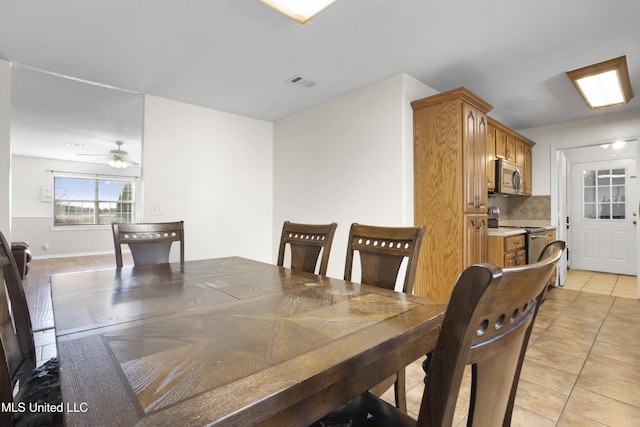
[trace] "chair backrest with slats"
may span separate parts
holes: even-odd
[[[549,248],[544,259],[534,264],[503,269],[491,264],[474,265],[464,270],[456,281],[445,315],[435,349],[430,358],[424,393],[417,426],[450,426],[452,422],[463,375],[467,365],[471,365],[472,375],[468,425],[487,426],[509,425],[520,372],[526,349],[543,291],[564,249],[565,245],[561,242]]]
[[[290,247],[291,268],[295,270],[307,272],[322,275],[326,275],[329,257],[333,239],[337,225],[336,223],[326,224],[309,224],[293,223],[289,221],[285,221],[283,225],[280,242],[277,263],[278,266],[284,266],[286,246]],[[321,251],[323,256],[320,259],[319,267],[316,269]]]
[[[35,366],[35,350],[32,326],[24,290],[17,267],[11,251],[11,247],[7,242],[4,236],[0,231],[0,282],[3,286],[0,290],[0,340],[2,344],[3,357],[0,363],[4,368],[0,374],[0,396],[3,402],[7,401],[8,396],[12,396],[14,386],[19,380],[23,380],[30,375]]]
[[[176,222],[152,223],[112,223],[117,268],[122,268],[123,264],[122,251],[122,245],[127,244],[131,251],[135,265],[156,264],[168,263],[172,242],[177,241],[180,245],[180,263],[184,265],[184,221]]]
[[[355,252],[359,253],[361,272],[361,283],[393,290],[395,286],[402,263],[406,260],[405,278],[402,291],[406,293],[412,293],[418,259],[425,230],[425,226],[411,227],[384,227],[359,224],[355,223],[351,225],[347,246],[344,279],[351,281]]]

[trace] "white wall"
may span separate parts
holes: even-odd
[[[550,168],[552,147],[570,146],[615,140],[621,138],[640,136],[640,109],[617,113],[613,113],[592,118],[573,121],[521,130],[518,131],[536,143],[532,151],[533,186],[532,191],[533,195],[550,195],[551,177]]]
[[[0,230],[10,242],[11,240],[11,222],[10,218],[11,214],[11,160],[10,137],[11,74],[10,63],[0,59]]]
[[[409,102],[437,92],[407,75],[399,75],[274,123],[274,181],[273,247],[278,245],[282,223],[286,220],[307,223],[338,223],[327,274],[334,277],[343,277],[348,229],[353,222],[390,226],[413,225],[413,143],[412,112]],[[277,254],[274,250],[273,263]]]
[[[113,239],[110,226],[98,226],[66,228],[62,227],[53,228],[53,201],[41,201],[42,188],[47,187],[53,192],[54,175],[50,170],[92,175],[98,174],[128,176],[140,176],[140,168],[129,168],[117,171],[106,165],[80,162],[71,162],[21,156],[12,156],[12,240],[28,241],[33,255],[37,257],[45,257],[113,253]],[[140,204],[141,198],[136,196],[136,204]],[[140,186],[139,179],[136,185],[136,194]]]
[[[578,163],[605,161],[628,158],[635,158],[637,149],[636,150],[637,140],[627,140],[629,142],[619,149],[613,149],[610,144],[605,144],[609,146],[604,150],[601,145],[595,145],[573,148],[566,148],[562,150],[569,164]]]
[[[200,259],[229,256],[243,256],[271,263],[274,249],[272,244],[273,180],[273,123],[267,122],[146,95],[145,100],[143,150],[144,209],[143,220],[152,222],[185,220],[185,259]]]

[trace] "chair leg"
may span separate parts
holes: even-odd
[[[396,407],[402,411],[402,412],[407,413],[406,396],[406,379],[405,368],[403,368],[397,372],[397,377],[396,381],[394,385],[394,391],[395,395]]]

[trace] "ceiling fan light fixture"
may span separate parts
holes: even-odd
[[[126,168],[130,165],[129,164],[121,158],[114,156],[108,163],[109,166],[116,169],[122,169]]]
[[[259,0],[263,3],[293,19],[302,24],[306,23],[309,20],[337,1],[338,0]]]
[[[588,106],[593,110],[601,109],[628,103],[633,98],[633,94],[626,59],[626,55],[616,58],[567,72],[568,76]]]

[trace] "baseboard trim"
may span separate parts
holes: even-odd
[[[115,253],[112,251],[98,251],[96,252],[89,252],[67,253],[54,254],[42,255],[33,255],[31,258],[35,260],[40,259],[66,258],[73,257],[91,256],[102,255],[111,255],[115,257]],[[127,254],[127,251],[123,249],[122,252]]]

